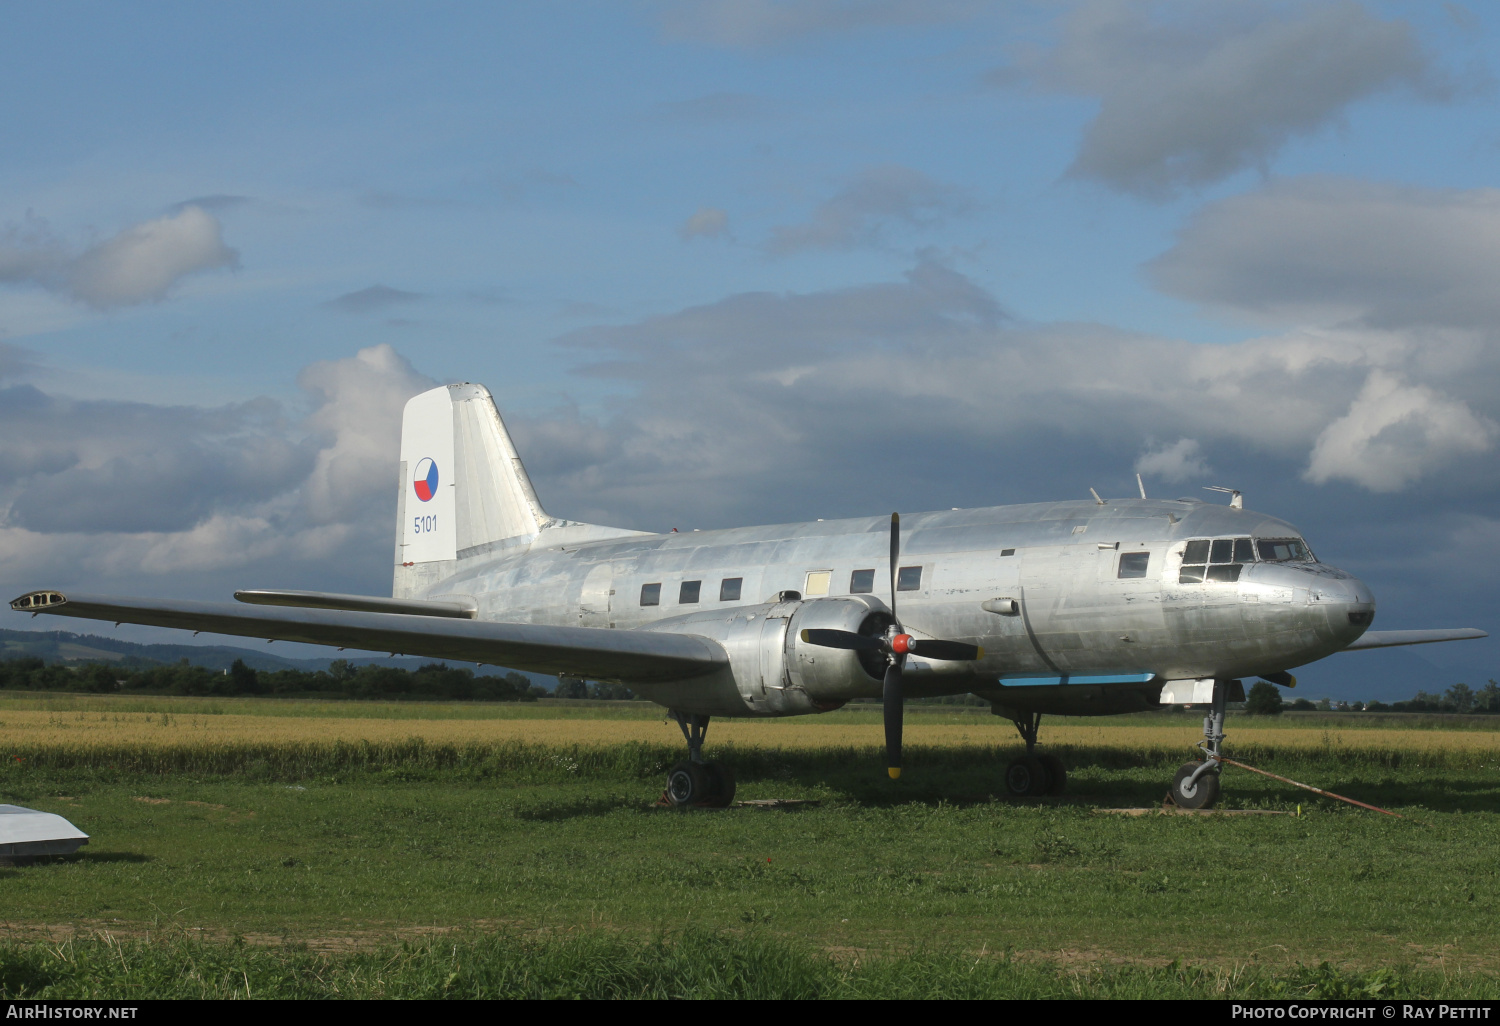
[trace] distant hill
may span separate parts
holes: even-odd
[[[190,664],[216,670],[227,670],[238,658],[252,669],[268,671],[292,669],[310,672],[327,669],[336,658],[295,659],[280,657],[267,650],[225,646],[205,646],[178,644],[141,644],[93,635],[82,635],[64,631],[20,631],[0,629],[0,661],[33,656],[47,663],[114,662],[149,664],[167,664],[187,660]],[[355,666],[380,665],[412,670],[429,663],[439,661],[455,666],[471,665],[451,660],[435,660],[416,657],[362,657],[345,660]],[[556,677],[517,671],[549,690],[556,686]],[[486,668],[487,673],[505,673],[504,668]]]

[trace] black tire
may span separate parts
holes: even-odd
[[[732,804],[736,791],[736,783],[733,771],[726,765],[715,763],[710,763],[706,766],[713,783],[712,797],[702,804],[716,808],[727,808]]]
[[[1058,757],[1049,753],[1044,753],[1037,756],[1046,771],[1049,781],[1049,787],[1046,793],[1053,796],[1060,796],[1066,791],[1067,775],[1066,768]]]
[[[1023,756],[1014,760],[1008,765],[1005,776],[1006,789],[1013,797],[1035,797],[1047,794],[1051,782],[1046,769],[1041,760],[1033,756]]]
[[[669,804],[679,807],[687,807],[702,804],[713,796],[716,781],[705,765],[689,761],[682,761],[672,767],[667,780],[666,797]]]
[[[1198,778],[1189,791],[1188,779],[1203,764],[1199,761],[1191,761],[1183,765],[1177,772],[1172,783],[1171,796],[1174,803],[1179,807],[1187,809],[1203,809],[1212,808],[1218,799],[1220,791],[1220,778],[1217,772],[1209,771]]]

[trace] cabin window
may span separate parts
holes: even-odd
[[[721,581],[720,596],[720,601],[739,601],[741,597],[742,578],[726,578]]]
[[[1233,554],[1234,544],[1233,539],[1218,539],[1211,542],[1210,563],[1228,563],[1233,562]]]
[[[1196,540],[1188,542],[1185,548],[1183,558],[1184,564],[1199,564],[1208,562],[1209,548],[1210,543],[1206,540]]]
[[[1240,538],[1234,540],[1234,563],[1247,563],[1255,561],[1251,539],[1245,538]]]
[[[1146,577],[1150,556],[1150,552],[1133,552],[1120,555],[1117,577],[1123,579],[1142,578]]]
[[[1015,552],[1015,548],[1006,548],[1002,549],[1000,555],[1003,557],[1013,556]]]
[[[897,580],[897,591],[917,591],[921,589],[922,571],[922,566],[909,566],[899,568]]]
[[[874,590],[874,581],[875,571],[871,569],[854,570],[851,574],[849,590],[851,594],[871,594]]]
[[[803,594],[808,597],[825,596],[829,593],[831,578],[831,571],[814,571],[806,573],[805,584]]]
[[[678,604],[695,604],[700,601],[701,581],[681,581],[679,592]]]
[[[648,583],[642,585],[640,597],[640,605],[643,607],[660,605],[661,584],[659,583]]]
[[[1272,561],[1310,562],[1315,561],[1303,540],[1295,538],[1283,538],[1281,539],[1260,539],[1257,544],[1261,560]]]
[[[1212,565],[1207,568],[1206,581],[1213,582],[1232,583],[1238,581],[1242,568],[1242,564],[1228,564],[1226,565]]]

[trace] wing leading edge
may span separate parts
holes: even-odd
[[[482,621],[421,615],[276,606],[252,613],[244,605],[65,594],[58,591],[37,591],[19,597],[10,604],[14,610],[250,637],[345,647],[488,664],[541,673],[574,676],[595,680],[645,684],[702,676],[728,664],[727,654],[717,642],[697,635]]]
[[[1462,640],[1482,639],[1488,636],[1487,632],[1472,628],[1382,631],[1367,632],[1341,651],[1348,651]]]

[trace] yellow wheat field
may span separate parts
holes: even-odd
[[[0,747],[84,747],[128,745],[160,748],[232,745],[247,743],[392,742],[416,737],[433,744],[491,744],[518,741],[547,745],[592,747],[630,742],[681,744],[681,736],[675,724],[653,719],[536,718],[459,720],[314,717],[4,709],[0,714]],[[1332,748],[1416,752],[1438,750],[1500,756],[1500,732],[1338,728],[1325,731],[1230,725],[1230,743],[1288,748]],[[873,717],[866,723],[832,722],[812,717],[782,720],[714,720],[708,735],[709,746],[731,744],[738,748],[785,748],[878,747],[884,742],[881,724]],[[1188,748],[1202,737],[1194,720],[1179,726],[1116,724],[1104,719],[1081,723],[1044,721],[1042,740],[1047,744],[1133,749]],[[1020,746],[1019,738],[1009,722],[997,718],[993,723],[924,723],[919,719],[907,723],[905,735],[909,745],[944,747],[978,745]]]

